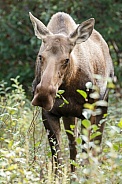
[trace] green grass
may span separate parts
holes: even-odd
[[[11,88],[6,88],[5,82],[1,82],[0,89],[0,95],[1,93],[0,102],[0,156],[0,183],[3,184],[32,184],[30,183],[36,184],[40,183],[49,184],[56,184],[60,183],[65,184],[69,184],[72,178],[72,184],[122,184],[122,99],[118,95],[111,90],[109,101],[109,106],[108,113],[104,135],[103,142],[103,150],[102,154],[96,157],[93,157],[90,150],[89,150],[88,154],[83,154],[81,151],[82,147],[80,143],[81,142],[80,137],[77,141],[77,146],[78,152],[76,164],[76,172],[72,174],[70,172],[70,166],[69,153],[68,142],[66,134],[63,127],[63,123],[61,123],[62,133],[62,155],[63,159],[62,172],[62,176],[56,178],[55,175],[52,171],[51,158],[51,152],[49,146],[47,136],[43,124],[41,117],[41,109],[32,107],[30,101],[26,97],[25,93],[22,87],[19,83],[17,78],[13,80],[13,84]],[[90,163],[82,168],[81,163],[82,158],[88,158]],[[41,176],[41,182],[40,179],[40,174]],[[79,120],[79,125],[81,123]]]

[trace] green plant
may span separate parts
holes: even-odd
[[[64,131],[63,125],[61,122],[62,136],[62,158],[63,156],[62,174],[60,177],[56,177],[52,170],[51,159],[51,153],[47,139],[47,136],[41,119],[41,115],[40,108],[33,108],[30,103],[30,101],[28,101],[22,86],[18,81],[20,77],[16,77],[18,78],[12,79],[12,86],[7,87],[5,82],[1,81],[0,86],[0,130],[0,179],[1,183],[6,184],[11,184],[16,183],[20,184],[33,183],[37,184],[42,183],[60,184],[60,180],[62,184],[69,184],[71,179],[73,184],[99,184],[121,183],[122,179],[122,138],[121,134],[122,130],[122,99],[118,97],[114,90],[112,88],[109,96],[108,111],[108,115],[106,118],[106,124],[104,136],[103,141],[103,152],[98,156],[93,155],[90,148],[87,153],[82,153],[82,138],[87,139],[89,129],[91,126],[90,122],[87,118],[83,121],[78,121],[78,127],[79,131],[82,123],[86,129],[81,136],[76,138],[78,151],[76,163],[69,160],[69,152],[68,143],[66,135]],[[76,166],[76,172],[71,174],[70,171],[70,162]],[[90,161],[83,167],[81,164],[83,159],[87,159]],[[92,126],[93,131],[92,137],[97,131],[97,126]],[[90,139],[89,144],[95,147],[95,149],[99,151],[99,147],[95,146]],[[72,131],[75,127],[71,127]]]

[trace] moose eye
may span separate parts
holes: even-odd
[[[64,63],[64,65],[67,65],[69,63],[69,59],[66,59]]]

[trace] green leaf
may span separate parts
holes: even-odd
[[[94,110],[95,104],[93,104],[85,103],[84,106],[84,108],[92,110]]]
[[[61,95],[66,91],[62,90],[58,90],[57,94],[56,95],[57,99],[58,98],[62,97],[59,95]]]
[[[70,130],[66,130],[66,132],[74,136],[74,133]]]
[[[107,113],[102,116],[105,118],[109,115]]]
[[[93,131],[96,132],[99,128],[97,125],[93,124],[92,127]]]
[[[107,84],[107,88],[114,89],[115,89],[115,85],[111,82],[110,82]]]
[[[87,97],[87,93],[85,91],[81,90],[78,89],[77,92],[84,97],[85,100]]]
[[[66,103],[62,103],[59,107],[63,107],[65,104]]]
[[[79,166],[78,163],[73,160],[70,160],[70,164],[75,165],[73,166],[78,167]]]
[[[69,102],[65,99],[64,98],[64,103],[67,104],[69,104]]]
[[[70,127],[73,131],[75,127],[75,125],[70,125]]]
[[[17,164],[13,164],[7,168],[9,171],[16,170],[17,168]]]
[[[40,141],[36,143],[35,146],[36,147],[38,147],[40,145]]]
[[[76,138],[76,140],[77,144],[81,144],[82,143],[82,139],[80,137]]]
[[[10,148],[12,148],[14,141],[12,140],[10,140],[8,146]]]
[[[69,104],[69,103],[62,95],[62,98],[65,104]]]
[[[118,144],[113,144],[113,146],[114,150],[118,151],[120,147]]]
[[[62,94],[66,91],[63,90],[58,90],[58,92],[57,93],[61,95]]]
[[[118,126],[122,129],[122,119],[121,117],[119,124],[118,122]]]
[[[89,120],[85,119],[82,121],[82,125],[86,128],[89,128],[91,126],[91,122]]]
[[[91,140],[95,138],[100,135],[101,135],[101,132],[97,132],[99,131],[96,132],[91,134],[90,139]]]

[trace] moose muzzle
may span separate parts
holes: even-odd
[[[32,105],[37,106],[39,106],[43,108],[48,111],[50,111],[53,107],[55,100],[56,93],[56,89],[51,85],[47,86],[49,87],[45,86],[42,86],[41,83],[39,83],[36,88],[34,95],[34,97],[32,101]]]

